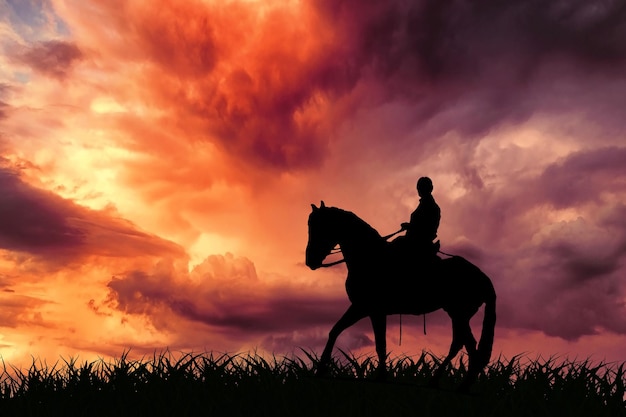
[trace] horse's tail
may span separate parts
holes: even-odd
[[[484,369],[489,362],[491,356],[493,344],[496,319],[496,295],[495,290],[489,278],[487,282],[488,286],[485,301],[485,307],[484,316],[480,340],[478,344],[477,353],[477,369]]]

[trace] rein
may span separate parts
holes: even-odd
[[[345,262],[345,258],[340,260],[328,263],[323,263],[319,266],[321,267],[331,267]],[[387,240],[392,237],[405,230],[401,228],[397,231],[383,237],[381,237],[385,240]],[[342,252],[340,248],[338,249],[334,249],[328,254],[333,254],[340,253]]]
[[[343,259],[329,263],[323,263],[319,266],[322,267],[331,267],[345,262],[345,259]]]

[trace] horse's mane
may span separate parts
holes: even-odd
[[[334,207],[328,207],[325,209],[338,213],[342,217],[341,221],[349,225],[356,230],[353,231],[362,233],[362,238],[378,239],[382,241],[382,237],[379,232],[365,221],[358,216],[352,212],[340,208]]]

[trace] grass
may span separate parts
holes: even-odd
[[[496,416],[626,416],[625,392],[626,372],[624,365],[562,360],[556,358],[529,360],[516,357],[509,360],[500,358],[492,362],[468,394],[458,394],[454,390],[467,370],[462,359],[456,368],[448,368],[438,389],[428,388],[428,379],[441,359],[424,352],[418,357],[399,357],[388,361],[389,379],[383,383],[372,381],[377,360],[371,357],[359,357],[343,352],[333,361],[329,378],[319,378],[313,375],[318,356],[305,350],[302,357],[267,358],[254,354],[240,355],[212,354],[174,354],[167,352],[140,360],[130,360],[127,352],[114,361],[79,362],[75,359],[62,359],[50,366],[35,359],[29,369],[17,369],[6,364],[0,378],[0,416],[255,416]]]

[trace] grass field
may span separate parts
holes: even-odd
[[[80,362],[70,358],[49,366],[35,360],[29,369],[18,370],[6,364],[0,379],[0,416],[273,416],[558,416],[615,417],[626,416],[626,406],[624,402],[625,364],[608,364],[554,359],[500,359],[493,361],[468,394],[461,394],[454,391],[466,371],[462,360],[458,368],[449,368],[438,389],[428,388],[428,380],[439,359],[425,352],[420,357],[398,357],[388,361],[389,376],[386,382],[376,382],[372,378],[377,360],[370,357],[356,357],[342,352],[333,364],[330,377],[320,378],[313,375],[317,356],[303,350],[301,357],[264,358],[258,355],[179,354],[165,353],[141,360],[129,360],[127,353],[113,361]]]

